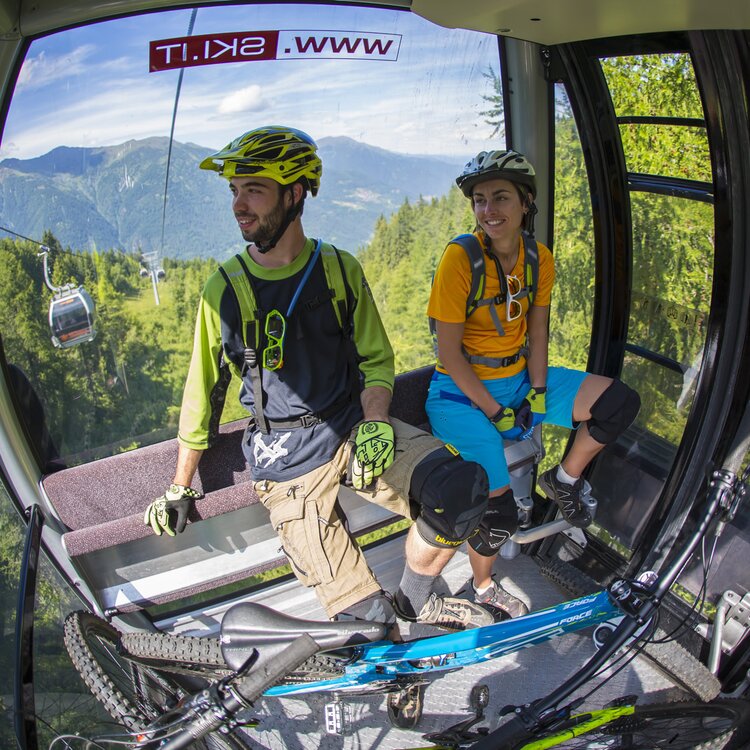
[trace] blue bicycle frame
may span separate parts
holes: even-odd
[[[582,629],[622,615],[621,611],[612,603],[607,591],[596,593],[520,617],[484,627],[401,643],[383,641],[358,647],[355,659],[345,666],[344,674],[333,679],[273,686],[265,694],[271,696],[280,696],[321,691],[358,691],[376,690],[397,678],[423,676],[427,673],[461,668],[503,656],[561,635]]]

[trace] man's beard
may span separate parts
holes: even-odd
[[[286,215],[286,210],[284,207],[283,195],[280,195],[277,204],[266,217],[257,216],[257,226],[251,231],[242,231],[242,236],[245,241],[257,244],[267,243],[272,240],[282,223]]]

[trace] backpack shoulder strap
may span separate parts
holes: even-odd
[[[475,235],[471,234],[463,234],[452,239],[448,244],[459,244],[465,251],[469,259],[472,278],[466,305],[466,315],[467,319],[479,306],[488,306],[493,323],[499,335],[505,335],[496,307],[507,293],[504,283],[504,277],[497,261],[498,273],[502,294],[498,297],[484,298],[486,286],[486,272],[485,253]],[[538,283],[538,247],[534,238],[523,232],[525,289],[531,305]],[[471,364],[482,364],[493,368],[506,367],[516,363],[523,356],[528,356],[528,348],[525,344],[516,354],[501,358],[484,357],[471,355],[464,349],[464,355]],[[430,317],[429,322],[436,358],[438,356],[436,322]]]
[[[353,310],[353,293],[347,279],[344,264],[339,250],[331,244],[323,243],[321,249],[321,256],[327,283],[332,296],[332,301],[337,320],[342,330],[347,336],[351,335],[352,329],[351,315]]]
[[[243,338],[246,348],[257,349],[260,331],[260,321],[264,316],[257,306],[257,296],[254,289],[250,272],[241,255],[237,254],[219,266],[219,270],[227,284],[228,288],[232,289],[236,298],[243,326]]]
[[[463,248],[469,259],[471,274],[470,290],[466,302],[466,315],[467,319],[474,311],[484,295],[486,284],[486,270],[484,252],[478,240],[475,235],[468,233],[453,238],[448,244],[458,244]]]
[[[327,283],[331,292],[334,309],[343,337],[349,363],[349,390],[344,400],[345,404],[352,401],[361,390],[360,375],[358,365],[358,355],[354,338],[354,316],[355,298],[348,280],[341,252],[334,246],[324,242],[321,249],[321,255]],[[341,408],[342,404],[338,403],[335,408]]]
[[[264,319],[264,314],[257,306],[257,295],[254,290],[251,273],[241,255],[237,254],[219,266],[219,271],[227,284],[227,288],[233,291],[242,323],[242,334],[245,347],[243,355],[244,363],[240,375],[243,379],[249,372],[253,394],[256,424],[262,433],[269,434],[270,427],[263,410],[263,401],[262,378],[258,350],[260,343],[260,320]]]
[[[479,305],[483,297],[486,285],[486,277],[484,253],[478,240],[473,234],[467,233],[455,237],[448,242],[447,247],[452,244],[458,244],[464,249],[469,260],[471,275],[470,287],[466,302],[466,319],[470,316]],[[435,318],[429,317],[429,328],[436,358],[438,358],[437,333]]]
[[[528,290],[529,302],[529,306],[533,305],[533,300],[538,286],[539,268],[539,254],[537,242],[534,237],[525,232],[522,234],[524,246],[524,284]]]

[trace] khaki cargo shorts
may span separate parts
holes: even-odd
[[[328,616],[332,618],[341,611],[381,589],[357,544],[348,532],[338,500],[340,484],[346,475],[356,427],[348,440],[344,442],[330,462],[306,474],[287,481],[276,482],[265,480],[255,482],[254,487],[261,501],[269,511],[271,523],[279,537],[283,549],[297,577],[305,586],[313,587]],[[401,516],[414,519],[418,512],[410,509],[409,486],[414,467],[426,456],[444,444],[432,435],[393,418],[392,423],[396,440],[394,463],[377,479],[371,491],[356,491],[358,495]]]

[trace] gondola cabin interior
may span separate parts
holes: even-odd
[[[0,462],[3,490],[5,621],[10,622],[19,599],[20,640],[4,635],[2,664],[15,663],[21,684],[31,686],[59,636],[59,613],[83,606],[128,628],[211,634],[232,602],[263,599],[291,577],[264,508],[258,503],[240,445],[247,420],[232,384],[216,441],[201,462],[196,488],[205,494],[183,535],[158,539],[143,522],[143,510],[173,479],[179,411],[200,287],[218,263],[243,248],[225,185],[196,167],[203,158],[243,131],[271,122],[296,126],[315,137],[324,166],[320,195],[305,204],[305,230],[358,255],[394,347],[398,373],[392,413],[408,422],[429,429],[423,403],[434,363],[425,312],[431,277],[447,240],[473,228],[470,207],[453,182],[465,162],[479,150],[513,147],[534,163],[539,187],[536,237],[555,254],[556,280],[550,315],[550,362],[622,379],[640,392],[643,406],[634,424],[596,459],[585,476],[598,503],[595,525],[578,534],[558,534],[519,545],[515,552],[542,561],[561,555],[601,583],[662,565],[689,524],[710,470],[721,465],[748,403],[750,266],[750,5],[745,0],[649,2],[523,0],[518,2],[414,0],[327,3],[5,0],[0,1],[0,228],[0,366]],[[704,581],[700,561],[692,563],[667,605],[672,617],[683,618],[703,593],[708,604],[695,612],[683,644],[705,659],[717,605],[731,591],[737,605],[717,673],[727,691],[741,685],[750,667],[749,619],[736,614],[750,609],[750,515],[745,507],[719,540],[712,577]],[[538,472],[556,462],[570,439],[566,430],[545,428],[532,442],[505,446],[531,525],[553,520],[534,485]],[[342,490],[350,527],[375,558],[404,533],[406,523]],[[6,740],[29,748],[34,719],[26,715]],[[54,251],[52,293],[37,255],[41,244]],[[33,625],[45,648],[23,651]],[[41,551],[41,578],[35,579],[34,550]]]

